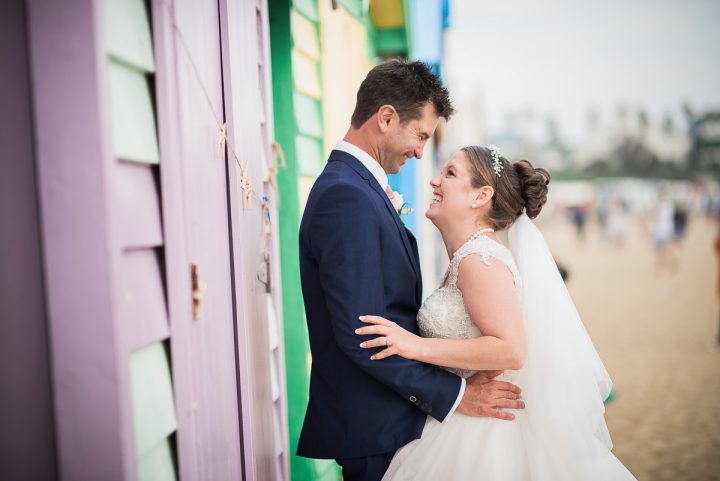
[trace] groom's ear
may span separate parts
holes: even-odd
[[[389,130],[392,124],[395,119],[399,120],[399,117],[395,108],[391,105],[383,105],[378,109],[377,116],[378,125],[382,133]]]

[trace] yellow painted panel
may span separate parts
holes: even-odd
[[[316,179],[315,177],[309,177],[303,176],[298,179],[299,195],[300,215],[304,211],[310,191]],[[308,368],[308,372],[310,372],[309,367]],[[310,355],[308,352],[308,358]]]
[[[293,40],[295,48],[301,51],[311,58],[317,60],[320,56],[320,51],[315,24],[300,14],[296,11],[292,11],[291,16],[291,27]]]
[[[372,21],[376,28],[398,28],[404,26],[403,9],[402,0],[370,0],[369,7],[369,11]]]
[[[342,138],[350,125],[350,121],[355,105],[357,90],[368,72],[373,65],[369,57],[367,31],[362,23],[343,9],[332,10],[331,2],[320,2],[322,44],[323,48],[322,79],[323,83],[323,112],[325,136],[324,141],[325,152],[331,151],[337,140]]]
[[[316,61],[295,50],[292,53],[292,58],[293,74],[296,90],[309,96],[315,98],[320,98],[321,92],[320,80]]]

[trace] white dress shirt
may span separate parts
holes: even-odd
[[[353,144],[344,140],[339,140],[334,149],[340,151],[350,154],[360,161],[370,172],[377,181],[382,189],[386,190],[388,183],[388,177],[380,163],[369,154],[360,148]],[[461,387],[457,399],[445,418],[447,419],[454,413],[462,399],[466,386],[465,378],[461,378]]]

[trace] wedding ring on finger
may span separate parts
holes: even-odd
[[[391,345],[391,338],[388,336],[386,336],[385,339],[385,346],[388,347]]]

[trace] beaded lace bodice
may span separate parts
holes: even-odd
[[[463,258],[471,254],[477,254],[481,256],[483,262],[489,266],[491,257],[496,258],[508,267],[514,277],[516,291],[520,297],[521,281],[512,253],[503,245],[486,236],[480,236],[467,242],[456,251],[452,258],[442,285],[431,294],[424,302],[418,314],[418,324],[423,337],[454,339],[467,339],[483,335],[467,313],[461,292],[457,287],[458,267]],[[444,368],[465,378],[472,375],[475,371],[451,368]]]

